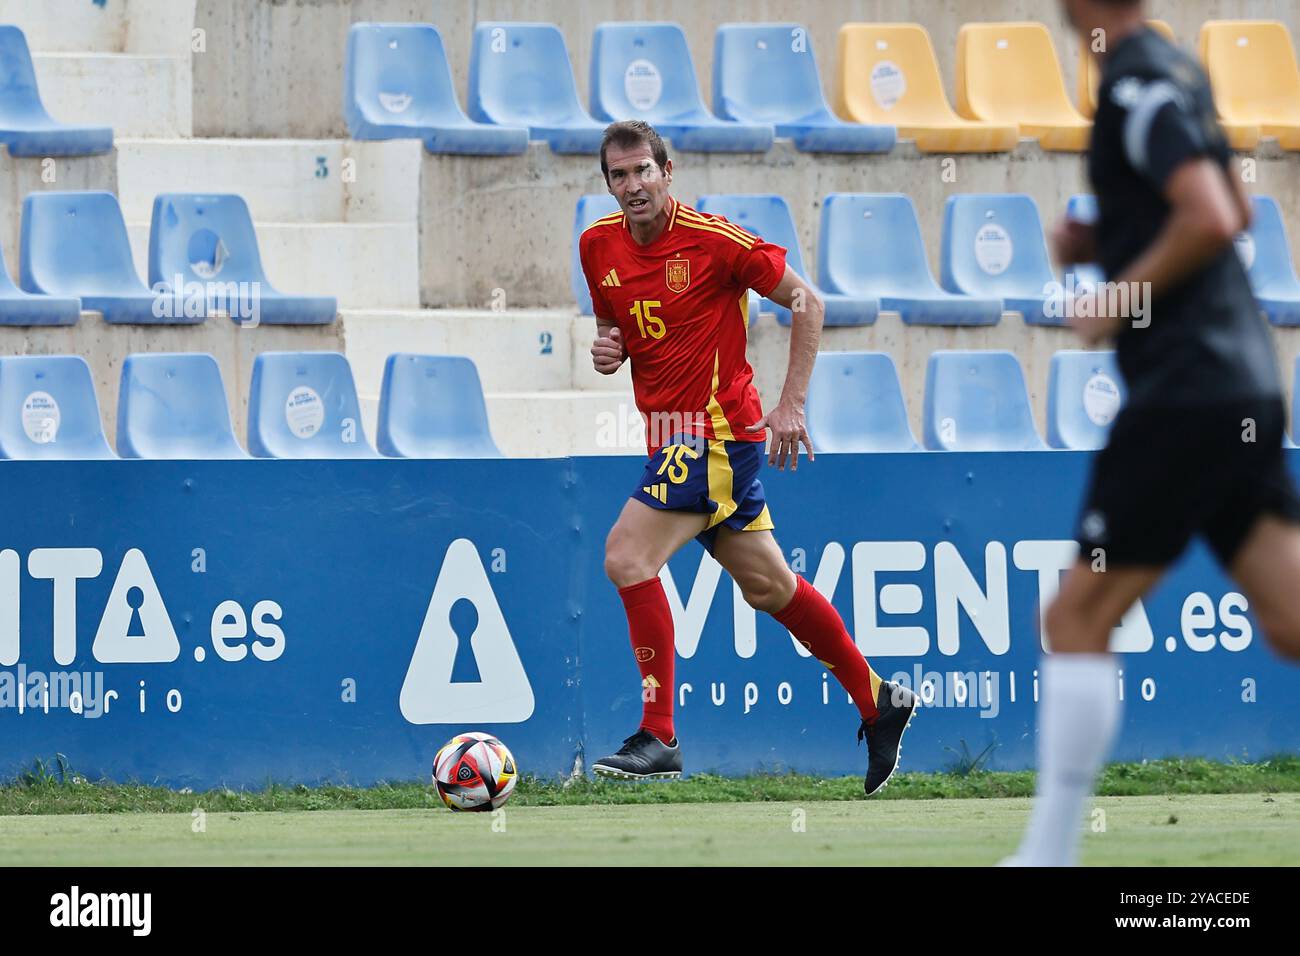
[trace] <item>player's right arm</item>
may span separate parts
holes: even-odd
[[[579,242],[580,261],[588,286],[596,318],[597,332],[591,351],[594,369],[601,374],[608,375],[616,373],[627,356],[626,350],[616,323],[611,317],[612,311],[598,281],[593,281],[593,270],[589,266],[590,259],[589,255],[588,234],[584,233]]]

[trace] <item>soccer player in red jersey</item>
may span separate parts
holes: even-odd
[[[717,216],[703,214],[669,196],[673,167],[660,136],[644,121],[623,121],[607,127],[601,147],[601,172],[621,211],[596,220],[580,236],[580,261],[591,292],[598,329],[592,353],[595,370],[611,375],[630,360],[636,402],[646,424],[649,462],[606,541],[605,570],[622,598],[643,686],[643,722],[618,752],[594,763],[595,773],[627,779],[680,777],[683,761],[673,725],[675,645],[671,611],[658,575],[670,556],[695,537],[730,574],[751,606],[774,615],[841,683],[857,705],[862,721],[857,738],[868,740],[867,795],[881,789],[897,766],[901,740],[917,704],[911,691],[881,679],[866,662],[830,602],[789,568],[775,538],[759,475],[767,429],[774,432],[767,463],[797,469],[801,443],[813,461],[813,448],[805,427],[804,402],[823,324],[823,306],[816,292],[785,263],[786,251]],[[746,356],[749,289],[793,311],[790,359],[781,401],[764,415]]]

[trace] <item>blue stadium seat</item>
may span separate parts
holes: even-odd
[[[112,128],[63,124],[50,117],[41,101],[30,53],[24,33],[15,25],[0,26],[0,141],[6,144],[11,155],[20,157],[74,156],[109,152],[114,144]]]
[[[787,264],[803,278],[813,284],[804,266],[793,219],[788,205],[783,197],[774,194],[722,195],[702,195],[695,206],[700,212],[720,215],[749,232],[787,249]],[[874,323],[879,310],[879,303],[873,298],[820,292],[825,303],[827,325],[861,325]],[[774,313],[780,324],[790,326],[792,318],[791,311],[763,298],[760,311]]]
[[[1049,318],[1046,303],[1055,283],[1041,220],[1034,199],[1022,194],[964,194],[950,197],[946,202],[941,250],[941,285],[946,291],[972,296],[1002,299],[1004,311],[1020,312],[1028,324],[1059,324],[1059,318]]]
[[[148,353],[128,355],[122,367],[118,397],[116,442],[119,456],[129,459],[244,459],[249,457],[239,445],[234,435],[225,390],[217,362],[211,355],[200,353]]]
[[[77,297],[60,297],[30,294],[17,287],[9,276],[3,254],[0,252],[0,325],[15,326],[63,326],[74,325],[79,318],[81,305]]]
[[[1238,237],[1237,246],[1259,305],[1273,324],[1283,326],[1300,325],[1300,281],[1297,277],[1285,226],[1278,204],[1271,196],[1253,196],[1253,221],[1249,230]]]
[[[1114,419],[1128,396],[1113,351],[1058,351],[1052,357],[1048,379],[1047,428],[1048,443],[1052,448],[1089,450],[1104,447]]]
[[[472,360],[464,357],[409,354],[395,354],[388,357],[385,366],[379,406],[377,444],[380,452],[390,457],[413,458],[498,458],[501,454],[492,439],[484,397],[477,370]]]
[[[571,287],[581,315],[594,315],[590,292],[581,265],[579,245],[579,239],[583,231],[598,219],[613,212],[617,212],[620,208],[616,199],[608,193],[598,193],[581,195],[576,205],[573,238],[571,249]]]
[[[834,193],[827,196],[823,204],[818,254],[820,283],[827,292],[860,297],[878,297],[881,310],[898,311],[906,324],[945,325],[994,325],[1001,319],[1002,301],[997,298],[975,298],[943,291],[935,282],[928,263],[915,209],[910,198],[900,194],[860,194]]]
[[[711,152],[766,152],[771,146],[775,131],[770,124],[743,124],[720,120],[704,108],[685,36],[677,23],[614,22],[596,26],[590,71],[591,110],[596,119],[608,122],[625,119],[646,119],[679,150]]]
[[[470,118],[479,122],[528,128],[532,139],[546,140],[555,153],[598,154],[605,124],[597,123],[581,106],[564,36],[553,23],[480,22],[475,28],[470,59],[468,109]]]
[[[203,321],[201,317],[167,315],[166,303],[152,294],[141,282],[134,266],[125,223],[116,197],[110,192],[93,191],[85,192],[47,192],[30,194],[24,201],[21,234],[20,263],[20,287],[27,292],[80,298],[83,309],[103,312],[105,322],[139,324],[192,324]]]
[[[848,123],[833,115],[826,102],[808,30],[796,24],[730,23],[721,25],[715,33],[713,69],[713,103],[720,118],[751,124],[771,124],[779,137],[790,137],[797,149],[807,152],[855,153],[888,152],[897,140],[894,126]]]
[[[325,324],[335,321],[338,303],[333,297],[289,295],[276,290],[265,277],[253,224],[244,198],[231,194],[165,194],[156,195],[153,207],[149,247],[149,284],[156,294],[172,299],[172,312],[183,311],[188,306],[202,311],[203,316],[227,315],[239,324]]]
[[[897,370],[891,355],[881,352],[823,352],[818,355],[809,386],[806,408],[807,427],[816,452],[878,452],[919,450],[909,423]]]
[[[938,350],[931,354],[927,368],[924,403],[924,445],[933,450],[980,451],[1040,450],[1045,447],[1035,428],[1022,370],[1014,354],[1008,351],[956,351]]]
[[[528,130],[524,127],[509,127],[473,122],[463,113],[457,101],[441,35],[433,25],[409,23],[355,23],[349,31],[345,67],[344,115],[351,137],[358,140],[421,139],[429,152],[484,155],[522,154],[528,147]]]
[[[14,356],[0,358],[0,459],[39,459],[70,460],[115,458],[104,436],[98,404],[89,368],[81,356]]]
[[[254,456],[264,458],[306,459],[380,458],[367,442],[362,424],[358,399],[350,366],[345,356],[335,352],[262,352],[254,362],[248,408],[248,449]]]

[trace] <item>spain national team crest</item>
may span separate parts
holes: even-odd
[[[680,293],[686,290],[690,281],[689,260],[683,258],[666,260],[666,284],[668,289],[675,293]]]

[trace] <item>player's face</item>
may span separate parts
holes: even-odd
[[[647,224],[653,222],[660,214],[668,202],[672,163],[669,159],[663,169],[657,165],[648,143],[625,149],[610,146],[606,151],[609,190],[616,199],[630,223]]]

